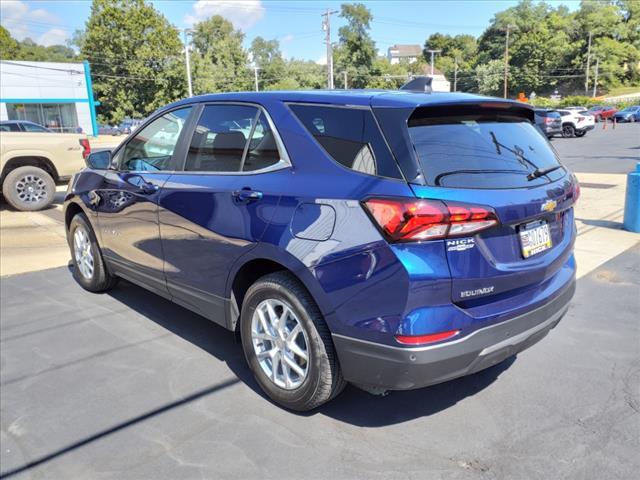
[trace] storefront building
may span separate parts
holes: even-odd
[[[0,60],[0,120],[28,120],[58,132],[83,132],[89,135],[97,135],[98,131],[95,110],[97,104],[94,100],[91,81],[89,63],[62,63]]]

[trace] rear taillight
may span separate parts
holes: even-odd
[[[78,140],[83,149],[82,155],[85,160],[90,154],[91,152],[91,149],[89,141],[87,138],[82,138]]]
[[[577,118],[578,123],[579,123],[584,120],[585,120],[585,117],[579,116]]]
[[[554,119],[549,117],[545,117],[544,122],[544,123],[549,124],[553,123],[554,121]]]
[[[379,199],[375,198],[364,201],[364,206],[389,241],[395,242],[419,241],[440,239],[458,236],[466,236],[496,225],[498,221],[495,212],[489,207],[471,205],[455,202],[445,202],[437,200],[421,200]]]
[[[580,187],[578,179],[573,174],[573,182],[571,190],[572,190],[572,196],[574,203],[575,201],[576,203],[579,198],[580,194]]]
[[[439,333],[423,335],[395,335],[396,340],[401,344],[410,345],[422,345],[432,343],[449,339],[457,335],[461,330],[450,330],[452,331],[439,332]]]

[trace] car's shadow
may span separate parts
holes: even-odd
[[[293,412],[303,417],[321,414],[352,425],[371,427],[380,427],[405,422],[417,418],[435,414],[452,406],[467,397],[475,394],[492,384],[514,361],[514,356],[497,365],[475,374],[441,384],[422,389],[400,392],[392,392],[385,396],[375,396],[349,385],[339,397],[312,412],[302,413]],[[246,363],[242,349],[234,334],[210,321],[175,304],[128,282],[122,280],[119,285],[107,294],[126,305],[145,317],[226,363],[230,370],[243,382],[266,400],[270,401],[260,389]]]

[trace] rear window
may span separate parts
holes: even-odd
[[[560,114],[556,111],[552,111],[536,110],[535,112],[537,116],[545,117],[556,118],[560,118]]]
[[[292,104],[288,106],[309,132],[335,161],[346,167],[366,174],[394,178],[402,178],[397,164],[388,148],[370,109]]]
[[[458,188],[489,188],[493,189],[529,187],[547,183],[561,178],[566,172],[561,168],[539,178],[529,181],[526,176],[538,168],[542,170],[559,165],[558,158],[543,137],[529,121],[521,117],[490,113],[479,115],[464,115],[441,117],[411,117],[409,121],[409,133],[422,168],[427,185]]]

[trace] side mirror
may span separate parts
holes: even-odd
[[[110,150],[106,150],[102,151],[94,152],[87,157],[86,162],[87,166],[92,169],[101,170],[105,170],[109,168],[111,164],[112,155]]]

